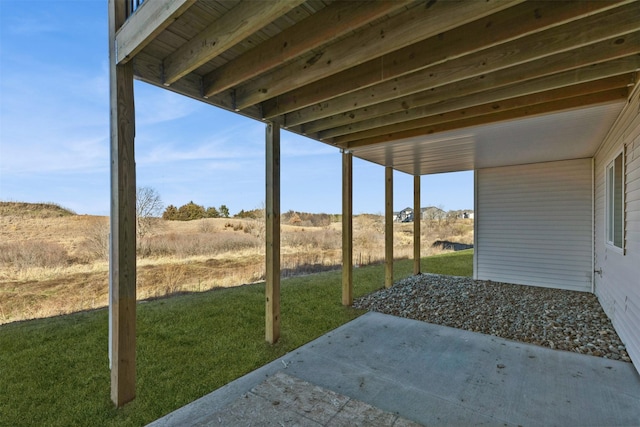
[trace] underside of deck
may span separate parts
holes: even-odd
[[[134,78],[265,123],[266,204],[266,340],[273,343],[279,338],[280,312],[280,130],[285,129],[338,148],[343,152],[343,305],[352,303],[352,161],[354,156],[385,166],[385,286],[392,286],[393,250],[392,223],[394,170],[414,175],[414,211],[420,210],[420,176],[426,174],[593,157],[625,105],[637,81],[640,68],[640,1],[628,0],[550,2],[515,0],[460,1],[437,0],[349,1],[314,0],[109,0],[109,27],[111,126],[110,349],[113,400],[119,407],[135,397],[135,309],[136,305],[135,216],[135,135]],[[420,248],[414,241],[414,272],[419,273]],[[420,221],[414,221],[414,235],[420,236]],[[202,123],[215,130],[216,124]]]
[[[142,3],[116,34],[117,61],[121,64],[132,62],[135,78],[256,119],[273,122],[288,130],[352,152],[357,156],[414,175],[481,168],[485,159],[465,154],[460,162],[450,162],[451,152],[475,153],[483,151],[465,132],[433,138],[434,134],[603,104],[624,103],[640,66],[640,3],[633,1],[592,1],[542,2],[514,0],[465,1],[366,1],[282,0],[268,2],[167,0]],[[568,121],[571,130],[580,130],[587,121],[561,116],[550,122],[538,123],[541,128]],[[566,153],[553,153],[547,161],[563,159]],[[409,141],[402,150],[396,149],[398,141]],[[511,165],[521,159],[500,159]],[[583,151],[593,153],[593,143]],[[607,109],[597,114],[607,116]]]

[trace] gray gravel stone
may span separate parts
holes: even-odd
[[[631,362],[626,349],[600,305],[595,295],[583,292],[473,280],[469,278],[431,274],[422,274],[399,281],[390,288],[381,290],[358,299],[354,303],[354,307],[466,330],[483,333],[560,350],[573,351],[578,353]]]

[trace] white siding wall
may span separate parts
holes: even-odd
[[[602,275],[595,275],[595,291],[605,311],[612,321],[616,330],[624,343],[636,367],[640,373],[640,89],[636,85],[636,90],[607,137],[595,157],[595,267],[602,270]],[[616,251],[607,245],[605,239],[605,167],[622,148],[625,153],[625,252]]]
[[[591,292],[592,288],[592,220],[592,159],[573,160],[477,170],[476,201],[477,205],[476,220],[476,278],[478,279]]]

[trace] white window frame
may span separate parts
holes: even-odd
[[[612,251],[620,253],[624,255],[625,251],[625,236],[626,232],[625,209],[625,161],[624,148],[620,149],[605,166],[605,240],[606,244]],[[620,176],[621,180],[620,185],[621,196],[620,206],[621,212],[618,213],[621,223],[620,247],[616,244],[615,225],[616,212],[611,213],[615,206],[615,202],[613,199],[615,190],[613,187],[615,184],[616,168],[615,163],[619,157],[621,158],[620,167]]]

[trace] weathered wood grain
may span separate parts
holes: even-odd
[[[353,303],[353,223],[353,154],[348,151],[343,151],[342,156],[342,259],[342,304],[350,307]]]
[[[237,106],[240,110],[343,70],[357,65],[374,57],[382,55],[463,24],[511,6],[520,2],[511,0],[497,1],[490,0],[485,2],[428,2],[426,7],[419,5],[378,24],[368,27],[345,39],[327,46],[311,55],[306,55],[286,66],[279,68],[237,88]]]
[[[280,334],[280,234],[280,127],[273,123],[268,123],[266,127],[266,200],[265,204],[266,216],[266,255],[265,320],[266,331],[265,336],[267,342],[272,344],[278,341]]]
[[[165,59],[164,64],[165,84],[170,85],[176,81],[247,37],[303,2],[303,0],[288,0],[254,1],[247,0],[240,3],[219,19],[211,24],[203,31]]]

